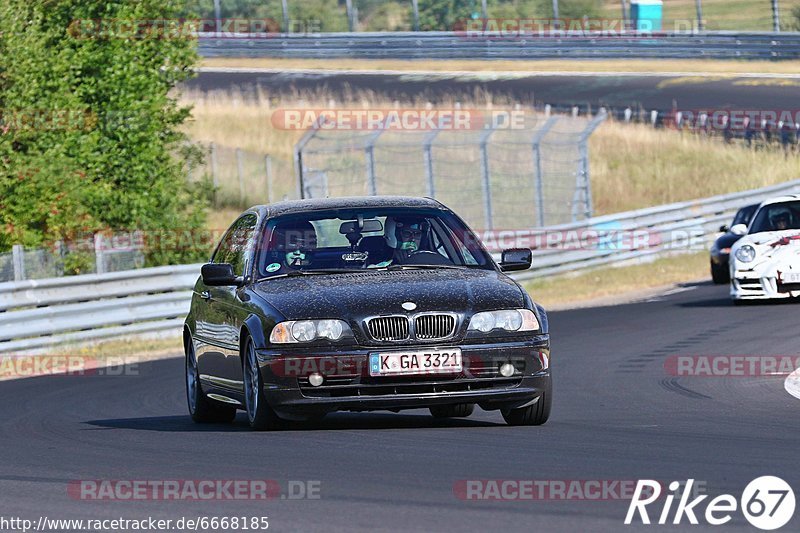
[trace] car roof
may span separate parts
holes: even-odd
[[[794,194],[792,195],[786,195],[769,199],[764,201],[759,205],[764,206],[774,204],[800,200],[800,194]]]
[[[404,207],[415,208],[445,208],[440,202],[430,198],[403,196],[362,196],[356,197],[321,198],[282,201],[266,205],[260,205],[252,207],[247,211],[256,212],[269,218],[289,214],[294,214],[312,211],[335,209],[362,208],[400,208]]]

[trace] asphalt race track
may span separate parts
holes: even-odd
[[[487,91],[523,104],[590,105],[595,109],[601,105],[617,108],[641,106],[648,110],[669,111],[675,106],[684,110],[796,110],[799,79],[738,77],[728,78],[697,74],[684,76],[632,75],[571,75],[491,76],[487,73],[480,79],[474,75],[416,74],[379,74],[326,71],[322,72],[218,71],[207,70],[185,84],[187,88],[204,91],[225,90],[237,87],[246,93],[259,87],[277,95],[297,90],[317,93],[338,100],[354,91],[369,90],[393,99],[412,99],[423,98],[433,102],[474,97],[476,92]]]
[[[729,492],[738,498],[749,481],[763,475],[779,475],[795,488],[800,487],[800,401],[784,391],[784,377],[737,378],[669,377],[663,363],[672,354],[797,354],[797,304],[734,307],[727,298],[727,288],[702,283],[654,301],[618,306],[551,313],[555,399],[551,420],[543,427],[507,427],[499,414],[480,411],[466,420],[436,421],[424,411],[366,414],[337,413],[320,422],[273,433],[249,432],[242,412],[233,425],[194,425],[186,412],[182,360],[172,359],[141,365],[137,376],[57,376],[5,382],[0,390],[0,442],[3,452],[0,480],[4,513],[30,518],[177,518],[203,516],[269,516],[270,531],[347,531],[355,529],[421,531],[615,531],[621,530],[629,501],[467,501],[457,498],[453,489],[459,480],[492,479],[579,480],[702,480],[711,496]],[[319,480],[321,498],[312,500],[181,502],[149,501],[98,502],[69,497],[68,482],[82,479],[121,480],[271,479],[286,487],[290,480]],[[738,511],[730,524],[714,530],[752,529]],[[689,530],[684,518],[683,526],[650,526],[649,530]],[[784,529],[798,531],[798,513]],[[694,532],[713,528],[695,525]]]

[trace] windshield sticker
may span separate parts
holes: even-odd
[[[266,271],[270,273],[277,271],[281,268],[281,267],[280,263],[271,263],[266,267]]]

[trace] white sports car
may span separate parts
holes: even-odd
[[[731,296],[735,302],[753,299],[772,299],[796,297],[800,296],[800,195],[791,195],[776,198],[763,202],[753,217],[749,226],[740,225],[730,228],[732,232],[744,235],[731,249],[730,262]]]

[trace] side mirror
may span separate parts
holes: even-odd
[[[530,268],[532,263],[532,253],[530,249],[509,249],[503,251],[501,257],[500,268],[503,272],[526,270]]]
[[[729,229],[730,229],[728,225],[722,225],[721,227],[720,225],[719,231],[724,233],[729,231]]]
[[[243,283],[243,278],[234,274],[233,265],[225,263],[211,263],[201,266],[201,276],[204,284],[208,286],[241,286]]]
[[[747,232],[747,225],[743,224],[737,224],[732,227],[731,227],[729,231],[734,234],[740,236],[744,236]]]

